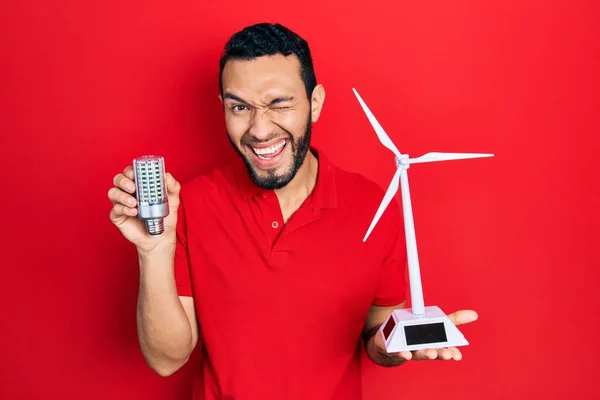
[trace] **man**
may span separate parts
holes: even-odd
[[[169,172],[166,176],[170,213],[164,222],[166,231],[158,237],[148,236],[137,214],[131,165],[115,177],[109,196],[114,205],[110,217],[126,238],[136,245],[139,257],[140,283],[137,317],[140,346],[150,367],[164,377],[174,373],[185,364],[198,343],[202,344],[203,364],[194,389],[195,399],[361,399],[360,352],[362,341],[371,360],[381,366],[398,366],[409,360],[460,359],[461,353],[456,348],[387,354],[377,330],[394,309],[405,306],[405,246],[400,209],[393,201],[366,243],[361,241],[383,196],[383,190],[359,174],[347,172],[333,165],[324,153],[311,145],[312,124],[320,117],[325,98],[324,86],[317,84],[308,45],[302,38],[281,25],[256,24],[230,37],[221,60],[220,87],[226,126],[231,144],[240,156],[239,164],[214,170],[181,186]],[[475,312],[463,311],[451,315],[457,325],[475,320]],[[349,138],[352,133],[338,132],[341,141]]]

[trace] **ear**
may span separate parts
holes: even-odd
[[[325,98],[325,91],[324,87],[319,83],[314,89],[312,93],[311,99],[312,113],[311,117],[313,123],[318,121],[323,105]]]
[[[223,98],[221,94],[219,96],[220,101],[223,102]]]

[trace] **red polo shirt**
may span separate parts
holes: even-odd
[[[195,386],[194,399],[277,400],[305,399],[318,400],[352,400],[361,398],[360,352],[361,332],[371,305],[390,306],[405,301],[406,283],[406,257],[404,233],[399,205],[393,200],[365,244],[362,240],[384,195],[382,188],[360,175],[345,171],[333,165],[322,152],[312,149],[319,159],[317,183],[313,192],[284,226],[277,196],[273,191],[262,190],[253,183],[242,162],[226,168],[220,168],[182,184],[175,269],[178,293],[183,296],[194,296],[203,347],[203,364]]]

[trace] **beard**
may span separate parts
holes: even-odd
[[[271,190],[280,189],[286,186],[296,175],[298,171],[303,164],[310,148],[312,129],[312,122],[309,114],[307,121],[305,131],[303,135],[294,140],[292,135],[286,131],[288,140],[285,146],[290,146],[292,155],[292,162],[286,170],[279,174],[275,168],[266,170],[266,176],[260,176],[249,160],[233,142],[230,137],[230,143],[243,161],[249,174],[256,185],[266,190]],[[242,144],[259,143],[251,139],[245,141],[242,137]]]

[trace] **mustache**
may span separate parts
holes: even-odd
[[[292,139],[292,138],[290,134],[274,134],[270,135],[266,138],[261,140],[255,137],[251,136],[246,137],[246,134],[241,140],[241,144],[246,145],[256,145],[273,141],[279,139],[289,139],[291,143]]]

